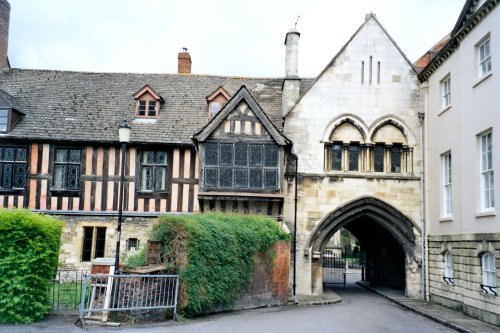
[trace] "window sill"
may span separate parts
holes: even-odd
[[[256,192],[258,193],[250,192],[226,192],[216,191],[210,192],[207,188],[206,192],[199,192],[197,196],[201,199],[207,199],[219,197],[223,197],[230,198],[236,200],[248,200],[249,197],[256,200],[260,199],[275,200],[281,201],[285,198],[283,194],[274,192],[275,193]]]
[[[448,217],[443,217],[439,219],[439,222],[453,222],[454,220],[453,216],[446,216]]]
[[[0,189],[0,195],[18,194],[20,194],[26,191],[26,189],[24,188],[15,188],[11,189]]]
[[[496,216],[495,211],[496,210],[491,210],[493,211],[488,211],[480,212],[476,213],[475,216],[476,218],[489,217]]]
[[[50,189],[50,192],[52,196],[59,196],[64,197],[62,196],[71,197],[79,197],[81,193],[81,190],[73,190],[55,189]]]
[[[438,117],[445,113],[446,111],[450,110],[452,106],[451,105],[451,104],[447,106],[440,111],[437,115]]]
[[[480,78],[473,84],[472,88],[475,88],[480,84],[487,79],[492,76],[492,72],[491,71],[487,73]]]
[[[167,191],[138,191],[136,192],[139,198],[156,198],[160,197],[161,198],[165,198],[168,196],[169,192]]]
[[[137,116],[133,119],[133,123],[137,123],[152,124],[156,123],[158,119],[157,117],[141,117]]]

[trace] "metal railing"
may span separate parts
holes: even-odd
[[[480,285],[481,289],[486,293],[484,294],[495,294],[493,295],[497,296],[497,292],[496,291],[497,287],[496,286],[492,286],[481,284]]]
[[[179,275],[146,275],[140,274],[120,275],[98,274],[90,274],[84,276],[83,289],[80,306],[80,320],[83,326],[85,320],[92,319],[96,319],[93,313],[100,312],[103,316],[97,319],[102,321],[107,321],[109,311],[147,310],[160,309],[173,309],[174,320],[176,317],[176,312],[179,283]]]
[[[86,270],[66,269],[60,269],[55,272],[51,281],[49,296],[51,301],[53,312],[78,312],[81,299],[83,280],[85,274],[90,273]]]

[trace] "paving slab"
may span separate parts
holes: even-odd
[[[468,316],[463,313],[437,304],[419,299],[407,298],[401,291],[388,288],[374,288],[370,286],[368,282],[362,281],[358,281],[357,284],[378,294],[402,306],[407,309],[447,326],[454,329],[459,332],[467,333],[472,332],[500,332],[500,327],[490,324]]]

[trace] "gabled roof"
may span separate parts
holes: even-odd
[[[150,86],[146,84],[143,88],[141,88],[138,92],[133,95],[134,99],[138,99],[139,98],[146,93],[148,93],[152,95],[155,99],[160,101],[161,105],[165,103],[164,99],[153,90]]]
[[[257,101],[253,97],[244,84],[221,110],[216,115],[209,123],[193,136],[193,141],[198,142],[203,142],[215,131],[226,117],[239,105],[241,101],[245,101],[249,106],[273,139],[275,140],[278,145],[288,145],[292,142],[287,138],[276,128],[262,109]]]
[[[206,97],[222,86],[232,96],[244,85],[276,128],[281,128],[282,124],[281,108],[283,78],[254,78],[200,75],[119,73],[102,73],[38,70],[4,69],[0,74],[0,88],[18,102],[26,116],[21,119],[12,131],[1,137],[23,140],[81,142],[118,142],[118,125],[126,118],[132,126],[131,143],[150,143],[184,145],[193,145],[191,137],[208,123]],[[131,97],[146,84],[154,89],[157,94],[164,97],[166,101],[155,123],[133,123],[135,100]],[[310,80],[302,80],[306,85]]]
[[[221,94],[228,100],[230,99],[230,95],[227,92],[222,86],[219,86],[214,92],[208,96],[206,97],[207,101],[211,101],[212,100],[216,97]]]
[[[309,86],[307,89],[300,97],[293,107],[286,113],[284,117],[286,117],[298,105],[300,101],[308,92],[323,75],[335,62],[337,59],[344,51],[347,47],[369,21],[372,18],[379,26],[389,39],[406,61],[411,68],[416,72],[416,70],[414,66],[404,53],[399,47],[392,37],[390,36],[386,30],[377,19],[374,13],[366,14],[365,21],[356,31],[332,59],[325,67]]]
[[[439,66],[457,49],[462,39],[493,10],[500,0],[486,0],[482,6],[478,9],[479,0],[467,0],[451,33],[450,39],[421,71],[419,75],[419,80],[422,82],[426,81]]]

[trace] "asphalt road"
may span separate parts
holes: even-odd
[[[443,332],[455,332],[455,331],[402,308],[390,302],[384,298],[355,285],[351,285],[344,289],[334,289],[342,298],[342,302],[338,304],[322,306],[294,307],[279,307],[242,311],[226,314],[214,315],[183,322],[171,322],[141,326],[132,326],[115,328],[90,326],[84,331],[72,325],[76,318],[70,317],[54,316],[43,322],[31,325],[0,325],[0,332],[18,333],[51,332],[77,333],[88,332],[109,332],[132,333],[158,332],[179,333],[212,333],[256,332],[260,333],[269,332],[283,333],[298,332],[381,332],[386,333],[395,332],[399,333],[406,332],[424,333]]]

